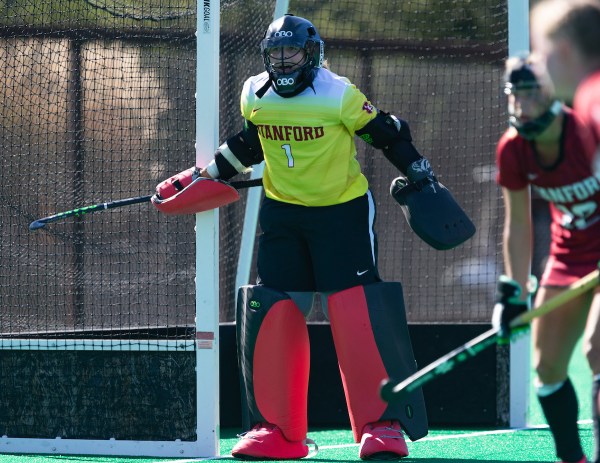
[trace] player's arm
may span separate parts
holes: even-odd
[[[512,190],[505,187],[502,188],[505,211],[503,234],[503,252],[504,266],[506,275],[520,284],[522,288],[526,287],[531,270],[533,228],[531,214],[531,201],[530,186],[518,190]],[[521,298],[526,298],[526,292]]]
[[[475,226],[448,190],[436,180],[429,162],[417,151],[412,142],[412,138],[408,124],[392,115],[380,112],[355,134],[376,148],[381,149],[388,160],[407,178],[399,177],[392,181],[390,192],[392,196],[401,206],[409,224],[415,233],[424,241],[436,249],[441,250],[452,249],[470,238],[475,232]]]
[[[492,317],[492,325],[499,329],[499,340],[507,343],[513,330],[509,327],[511,320],[529,309],[531,304],[531,297],[537,286],[535,278],[530,276],[530,272],[532,249],[532,230],[530,185],[516,191],[502,186],[505,210],[505,216],[503,232],[503,253],[505,273],[499,277],[496,293],[496,301]]]
[[[374,147],[382,150],[387,159],[407,177],[409,181],[414,182],[428,176],[434,177],[429,163],[417,150],[413,144],[411,132],[407,122],[382,111],[378,111],[376,117],[369,122],[362,128],[356,132],[358,136]]]
[[[213,160],[204,168],[200,170],[199,175],[204,177],[228,180],[238,174],[247,172],[252,165],[256,165],[263,161],[263,153],[256,126],[245,119],[243,130],[226,140],[216,151]]]

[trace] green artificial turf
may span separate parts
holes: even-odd
[[[403,463],[420,462],[438,462],[469,463],[482,462],[494,463],[511,462],[555,462],[553,441],[547,428],[532,388],[530,398],[529,429],[432,429],[427,437],[415,442],[408,442],[410,456],[402,460]],[[221,429],[221,457],[210,459],[125,458],[80,456],[0,455],[0,463],[156,463],[160,462],[179,463],[189,463],[195,461],[235,461],[229,455],[238,438],[239,429]],[[315,441],[319,447],[318,454],[306,460],[317,462],[344,462],[361,461],[358,457],[358,445],[354,443],[350,429],[310,429],[309,437]],[[579,346],[570,368],[570,374],[578,394],[580,405],[581,435],[584,448],[589,456],[593,447],[591,420],[591,374]]]

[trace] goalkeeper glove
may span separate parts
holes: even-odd
[[[514,280],[505,275],[501,275],[497,283],[496,298],[492,319],[492,326],[498,329],[498,340],[500,344],[507,344],[510,340],[511,335],[518,333],[526,332],[529,328],[529,323],[512,327],[510,325],[513,320],[531,308],[531,303],[532,295],[537,288],[537,281],[534,276],[530,276],[528,284],[528,294],[525,300],[520,299],[522,291],[520,284]]]

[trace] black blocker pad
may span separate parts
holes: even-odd
[[[392,181],[390,192],[392,196],[401,206],[406,219],[412,230],[424,241],[436,250],[448,250],[456,247],[466,241],[474,235],[476,230],[475,226],[454,198],[448,189],[431,176],[410,184],[405,177],[398,177]]]

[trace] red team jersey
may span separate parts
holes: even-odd
[[[600,145],[600,71],[597,71],[585,79],[578,87],[574,99],[574,109],[578,117],[591,129],[596,145]]]
[[[559,159],[553,166],[543,168],[537,161],[537,157],[532,144],[519,135],[514,128],[507,130],[498,143],[496,157],[498,170],[496,180],[499,185],[511,190],[521,190],[529,185],[542,198],[549,202],[552,221],[550,255],[541,283],[545,285],[563,286],[570,284],[595,269],[600,258],[600,175],[594,175],[589,160],[595,148],[581,122],[570,109],[565,109],[565,122]]]
[[[591,162],[596,172],[600,172],[600,71],[596,71],[585,79],[578,87],[574,97],[574,110],[577,115],[590,130],[593,139],[596,147],[595,154],[591,153],[592,158]]]

